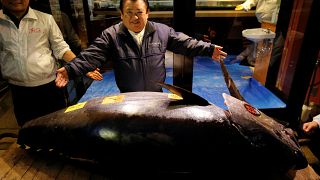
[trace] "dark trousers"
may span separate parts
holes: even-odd
[[[285,40],[281,32],[277,33],[275,38],[269,65],[267,75],[267,80],[264,86],[271,90],[276,90],[276,83],[278,78],[278,74],[281,62],[282,54],[284,46]]]
[[[33,119],[58,110],[62,109],[66,107],[66,102],[64,94],[64,89],[56,87],[55,82],[53,81],[44,85],[33,87],[28,87],[18,86],[10,84],[10,87],[12,92],[12,96],[14,108],[14,112],[19,126],[21,126],[28,121]]]

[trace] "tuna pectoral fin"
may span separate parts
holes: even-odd
[[[206,100],[200,96],[180,87],[164,83],[159,83],[161,82],[157,83],[162,87],[168,90],[172,93],[177,95],[183,98],[183,100],[181,100],[187,104],[195,105],[206,106],[211,104]]]

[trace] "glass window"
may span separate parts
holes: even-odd
[[[199,10],[207,10],[228,9],[233,9],[238,5],[244,2],[244,0],[196,0],[196,9]]]

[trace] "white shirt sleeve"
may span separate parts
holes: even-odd
[[[320,114],[318,114],[318,115],[313,117],[313,121],[317,122],[317,123],[320,128]]]
[[[70,48],[69,45],[65,42],[61,31],[54,19],[53,16],[50,15],[50,24],[51,28],[49,28],[50,30],[49,37],[51,48],[55,57],[58,59],[62,59],[63,56],[66,51],[71,49]]]

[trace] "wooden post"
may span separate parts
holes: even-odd
[[[195,8],[196,2],[195,0],[188,0],[182,1],[174,0],[174,8],[173,17],[174,27],[176,31],[184,32],[186,34],[190,36],[194,35]],[[186,57],[182,55],[177,54],[173,54],[173,84],[180,87],[184,88],[190,91],[192,91],[193,69],[193,57]],[[185,23],[186,18],[188,21],[188,23]]]

